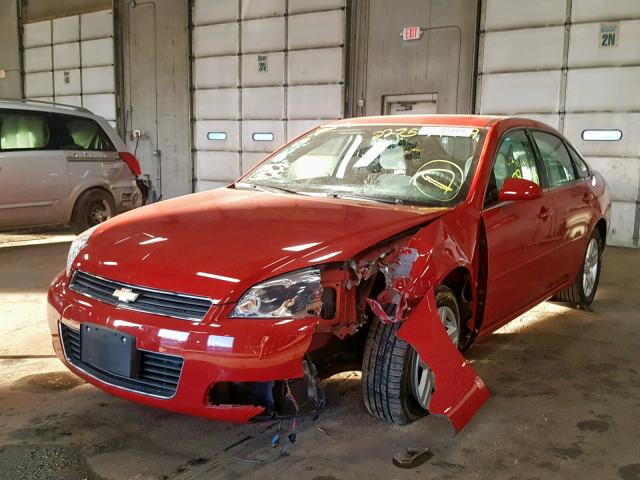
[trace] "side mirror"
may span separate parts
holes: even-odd
[[[507,201],[532,200],[542,196],[543,192],[540,186],[533,182],[528,180],[516,178],[509,178],[505,180],[501,189],[498,193],[498,199],[500,202]]]

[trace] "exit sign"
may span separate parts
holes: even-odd
[[[422,34],[422,30],[420,26],[411,26],[403,28],[402,34],[402,38],[405,42],[409,41],[418,40]]]

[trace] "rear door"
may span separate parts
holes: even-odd
[[[89,187],[100,185],[106,188],[110,188],[112,182],[124,175],[131,176],[125,163],[121,161],[114,145],[98,123],[91,118],[79,116],[55,113],[53,115],[58,133],[60,146],[68,168],[71,198],[76,198],[79,193]]]
[[[552,239],[554,218],[552,197],[545,193],[537,199],[523,201],[499,202],[497,194],[506,178],[522,178],[541,185],[543,177],[533,146],[524,129],[507,131],[501,138],[494,162],[488,189],[486,193],[483,217],[486,230],[488,257],[488,280],[484,327],[489,328],[506,321],[544,295],[546,280],[553,275],[554,268],[553,261],[549,252]]]
[[[0,228],[7,228],[62,223],[64,219],[65,201],[68,190],[66,163],[63,155],[58,148],[55,132],[50,114],[36,111],[3,109],[0,113]]]
[[[559,137],[549,132],[536,130],[532,130],[531,134],[544,165],[548,186],[548,192],[553,198],[556,214],[553,237],[555,267],[560,275],[559,283],[564,283],[575,279],[582,264],[593,219],[591,203],[594,199],[588,184],[589,179],[578,171],[563,140]]]

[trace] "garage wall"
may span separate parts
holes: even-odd
[[[192,5],[192,86],[193,140],[196,190],[202,190],[226,185],[250,168],[269,153],[304,131],[328,120],[344,116],[344,52],[346,15],[344,0],[193,0]]]
[[[0,16],[0,43],[1,47],[0,52],[0,82],[0,98],[9,98],[18,99],[22,97],[21,56],[19,45],[18,10],[18,6],[16,0],[0,0],[0,10],[2,13]]]
[[[116,111],[113,26],[113,15],[111,9],[95,12],[61,17],[23,24],[23,45],[24,97],[30,99],[61,103],[85,107],[115,124]]]
[[[601,172],[609,184],[614,202],[609,244],[638,247],[640,223],[640,139],[636,133],[640,126],[640,2],[624,1],[605,2],[598,0],[483,0],[478,78],[477,112],[489,114],[515,114],[540,120],[559,129],[576,145],[591,166]],[[601,129],[621,130],[622,138],[616,141],[583,141],[583,131]],[[603,38],[602,31],[613,28],[616,32],[616,42]]]

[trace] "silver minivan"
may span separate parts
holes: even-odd
[[[70,226],[74,233],[78,233],[108,219],[121,212],[143,205],[146,188],[141,178],[140,166],[135,156],[128,152],[124,143],[106,120],[83,108],[29,101],[0,100],[0,230],[37,226]]]

